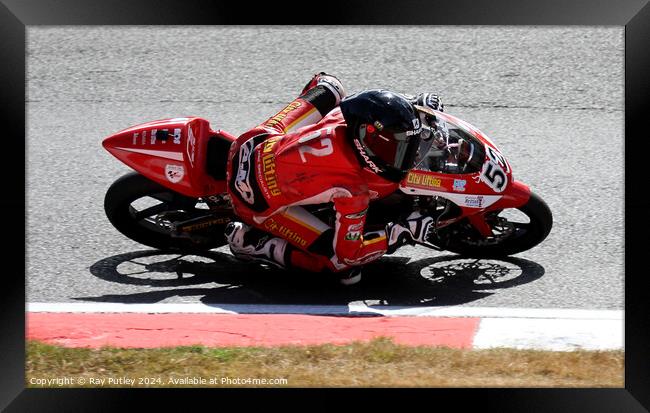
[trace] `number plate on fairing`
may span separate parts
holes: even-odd
[[[486,146],[486,150],[488,157],[483,165],[481,172],[480,171],[479,179],[487,185],[493,190],[498,193],[503,192],[508,184],[508,174],[510,170],[509,166],[505,158],[496,150],[490,146]]]

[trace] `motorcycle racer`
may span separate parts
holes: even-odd
[[[343,284],[349,285],[359,282],[361,266],[395,250],[405,244],[424,243],[433,219],[415,212],[400,222],[390,223],[382,231],[365,231],[366,213],[371,199],[377,195],[368,190],[368,178],[384,180],[388,191],[396,190],[400,182],[414,165],[420,144],[433,137],[435,130],[429,109],[443,111],[443,106],[437,94],[424,93],[411,97],[380,89],[364,91],[348,97],[342,83],[335,77],[322,72],[315,75],[305,87],[300,96],[271,118],[241,135],[231,146],[227,166],[228,191],[236,214],[243,222],[231,222],[224,231],[232,253],[238,258],[264,261],[283,268],[299,268],[314,272],[329,271],[338,273]],[[332,203],[337,217],[331,227],[302,206],[307,205]]]

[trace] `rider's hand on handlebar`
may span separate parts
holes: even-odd
[[[416,211],[410,214],[406,219],[396,223],[388,223],[386,230],[388,241],[388,249],[387,254],[392,254],[400,247],[406,244],[413,245],[417,243],[423,244],[427,244],[427,237],[432,225],[434,221],[432,217],[423,215]]]
[[[428,108],[442,112],[444,112],[444,106],[439,96],[435,94],[431,93],[421,93],[415,97],[414,104],[421,106],[428,107]]]

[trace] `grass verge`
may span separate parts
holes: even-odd
[[[348,345],[288,346],[270,348],[250,347],[212,348],[199,346],[153,349],[127,349],[113,348],[91,349],[65,348],[32,341],[27,342],[26,386],[31,388],[50,387],[620,387],[624,386],[624,351],[588,351],[556,352],[503,349],[479,350],[463,350],[444,348],[402,346],[384,338],[365,343],[353,343]]]

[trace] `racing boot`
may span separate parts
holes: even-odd
[[[268,263],[276,267],[284,269],[288,260],[288,254],[291,252],[287,241],[278,237],[274,237],[260,230],[241,222],[230,222],[226,227],[224,231],[231,251],[236,258],[248,261],[260,261]]]

